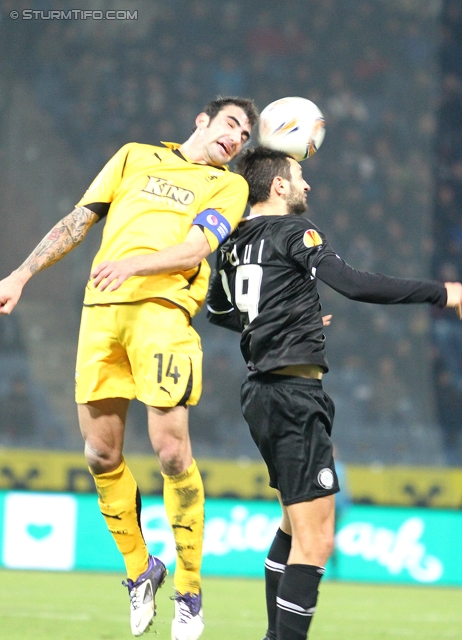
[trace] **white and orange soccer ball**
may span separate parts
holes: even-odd
[[[258,126],[259,142],[261,146],[281,151],[298,161],[304,160],[310,157],[321,147],[325,134],[325,121],[322,113],[315,103],[302,97],[287,97],[275,101],[266,106],[261,113]]]

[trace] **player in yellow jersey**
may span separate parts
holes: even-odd
[[[242,217],[249,192],[245,179],[227,169],[226,164],[238,155],[246,142],[259,115],[250,99],[220,98],[209,103],[196,118],[196,128],[185,143],[158,146],[130,143],[121,148],[102,170],[71,214],[59,221],[18,269],[0,282],[0,314],[10,314],[18,301],[25,283],[36,273],[57,262],[83,240],[90,227],[102,218],[106,219],[101,246],[96,256],[85,292],[76,368],[76,395],[80,427],[85,443],[85,456],[95,481],[101,511],[125,562],[130,600],[132,633],[137,637],[149,628],[155,613],[155,593],[167,573],[162,561],[149,555],[140,526],[141,503],[138,487],[124,460],[123,443],[126,417],[130,399],[137,398],[147,406],[148,431],[164,477],[164,503],[176,542],[177,556],[175,575],[175,615],[172,625],[172,640],[197,640],[203,629],[200,573],[204,516],[204,492],[201,478],[192,454],[188,428],[188,405],[197,404],[201,393],[201,343],[189,320],[201,308],[207,291],[209,268],[205,257],[227,237]]]

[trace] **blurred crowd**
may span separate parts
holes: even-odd
[[[459,213],[462,200],[462,27],[460,1],[447,1],[440,16],[431,0],[326,0],[322,2],[258,0],[251,3],[240,0],[140,0],[129,7],[137,12],[137,20],[117,21],[37,20],[8,22],[7,12],[22,3],[3,1],[0,46],[9,55],[0,57],[3,77],[20,77],[32,87],[38,107],[49,114],[83,166],[88,184],[111,155],[127,141],[154,142],[186,139],[202,106],[217,94],[253,96],[259,108],[282,96],[301,95],[315,101],[324,113],[328,129],[322,150],[303,165],[306,178],[311,186],[309,215],[327,235],[335,250],[355,268],[406,277],[462,278],[462,225]],[[341,447],[345,461],[380,459],[381,452],[362,451],[371,433],[397,427],[404,430],[423,423],[441,424],[448,441],[448,463],[462,462],[462,445],[456,428],[462,400],[462,328],[446,310],[432,315],[425,307],[392,308],[354,303],[321,286],[324,312],[334,314],[332,326],[326,331],[331,369],[325,385],[337,403],[337,429],[345,434]],[[236,341],[208,326],[202,313],[194,323],[203,337],[205,360],[204,395],[191,420],[197,455],[256,456],[239,409],[239,383],[245,372]],[[37,9],[66,9],[60,0],[46,0]],[[144,413],[134,412],[135,429],[144,429]],[[437,390],[436,413],[431,398],[432,374]],[[97,1],[92,8],[114,8],[114,2]],[[434,201],[435,141],[437,149],[436,205]],[[411,451],[390,451],[404,462]],[[357,438],[349,443],[346,435],[353,424]]]
[[[439,99],[437,107],[438,123],[436,135],[436,180],[434,216],[435,250],[434,257],[434,276],[445,281],[460,280],[462,275],[462,3],[457,0],[447,0],[444,5],[441,24]],[[433,323],[434,361],[434,375],[439,416],[444,435],[448,461],[453,464],[462,464],[462,435],[461,431],[462,409],[462,324],[451,314],[434,314]]]

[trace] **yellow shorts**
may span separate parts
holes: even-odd
[[[82,404],[95,400],[118,397],[130,399],[136,398],[147,405],[158,407],[173,407],[179,405],[196,405],[202,392],[202,350],[199,336],[191,326],[185,314],[177,306],[151,301],[137,303],[89,306],[83,308],[76,365],[76,402]]]

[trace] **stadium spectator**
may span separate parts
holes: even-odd
[[[441,19],[440,66],[441,88],[436,136],[436,197],[434,215],[435,254],[433,268],[436,277],[442,274],[458,274],[462,272],[462,229],[460,221],[462,204],[462,9],[459,1],[445,0],[442,7]],[[434,374],[437,412],[445,445],[446,461],[452,465],[460,465],[462,458],[462,441],[458,434],[461,410],[462,368],[461,362],[462,348],[462,334],[450,316],[438,312],[433,314]]]

